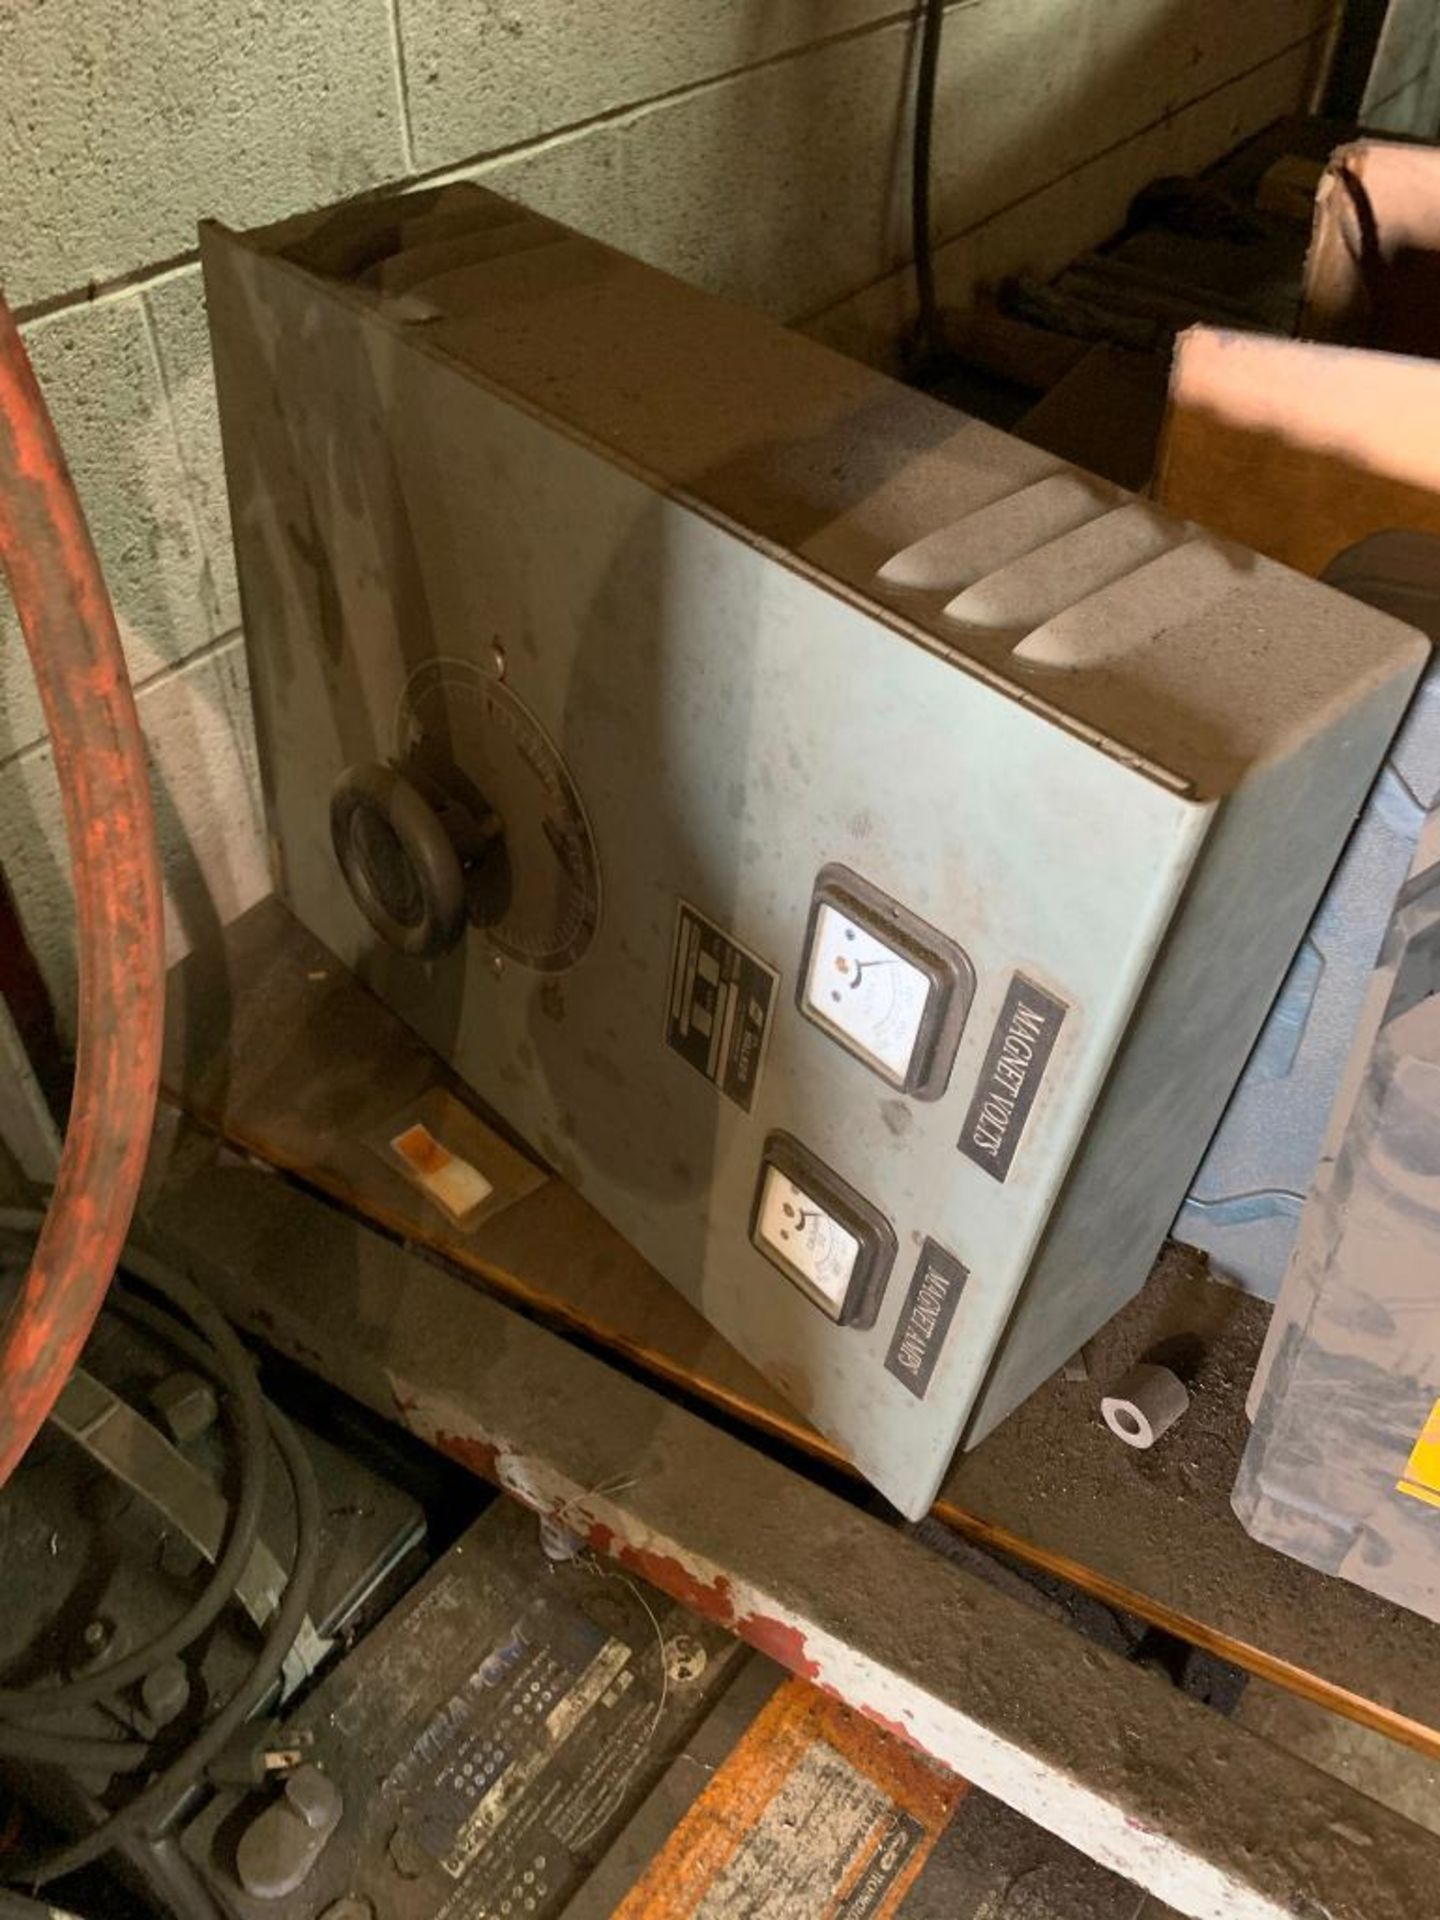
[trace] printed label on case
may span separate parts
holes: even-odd
[[[918,1398],[924,1398],[954,1315],[955,1309],[968,1278],[968,1270],[941,1245],[926,1238],[886,1358],[885,1367]]]
[[[1066,1005],[1019,973],[1014,974],[998,1019],[958,1145],[961,1152],[1001,1183],[1006,1179],[1067,1010]]]
[[[666,1043],[745,1112],[750,1111],[757,1088],[780,975],[683,901],[679,903],[667,1018]]]

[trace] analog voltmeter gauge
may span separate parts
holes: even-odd
[[[974,972],[961,947],[857,875],[841,867],[826,867],[819,876],[812,901],[798,995],[800,1012],[890,1085],[923,1099],[936,1099],[944,1092],[974,989]]]
[[[821,903],[806,984],[807,1005],[851,1042],[852,1048],[897,1082],[903,1081],[910,1068],[931,992],[931,982],[923,971],[834,906]]]
[[[870,1325],[895,1253],[895,1237],[888,1221],[872,1204],[789,1135],[777,1132],[766,1141],[754,1202],[751,1229],[752,1244],[828,1316],[845,1324]]]

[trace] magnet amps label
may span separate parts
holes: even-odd
[[[955,1257],[933,1240],[926,1238],[886,1358],[885,1367],[918,1398],[924,1398],[969,1273]]]

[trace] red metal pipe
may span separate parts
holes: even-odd
[[[8,579],[48,723],[64,812],[76,902],[79,993],[75,1081],[69,1125],[52,1202],[30,1268],[0,1327],[0,1485],[4,1484],[43,1422],[76,1360],[104,1297],[133,1214],[156,1107],[163,1019],[164,959],[162,892],[143,742],[110,598],[57,437],[9,308],[0,297],[0,565]]]

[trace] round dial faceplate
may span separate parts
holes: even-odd
[[[894,1079],[903,1080],[909,1070],[931,991],[931,982],[923,971],[831,904],[819,908],[805,994],[806,1003],[816,1016],[845,1036],[870,1061]]]
[[[755,1232],[761,1242],[782,1261],[836,1314],[843,1306],[862,1251],[860,1241],[825,1208],[775,1166],[767,1167]]]

